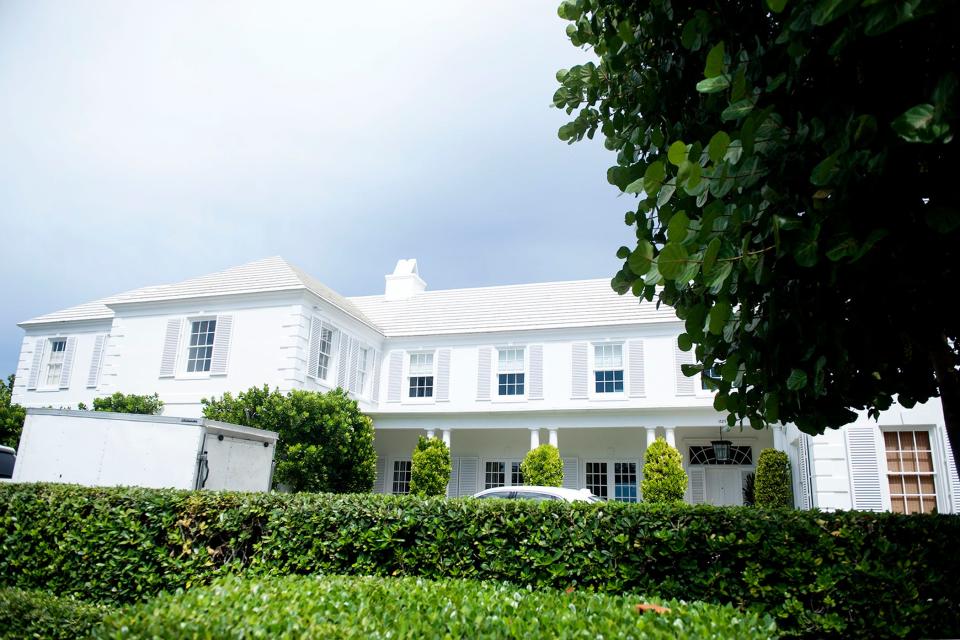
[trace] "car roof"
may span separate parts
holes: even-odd
[[[10,447],[0,445],[0,452],[15,454],[15,449],[14,449]]]
[[[569,499],[577,499],[581,500],[591,495],[588,491],[560,487],[544,486],[516,485],[518,486],[505,486],[488,489],[479,493],[496,492],[500,491],[522,493],[543,493],[563,497]]]

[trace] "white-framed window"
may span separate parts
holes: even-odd
[[[603,499],[612,499],[616,501],[631,502],[638,502],[639,472],[639,462],[635,460],[618,460],[612,461],[604,460],[586,461],[585,474],[585,486],[595,495]]]
[[[366,347],[360,347],[358,357],[357,382],[357,395],[363,395],[368,376],[368,372],[370,364],[370,348]]]
[[[523,477],[519,460],[487,460],[484,464],[484,489],[488,489],[505,486],[518,486],[523,484]]]
[[[391,492],[394,494],[409,494],[412,470],[412,462],[409,458],[405,460],[396,460],[393,462],[392,481],[392,487]]]
[[[216,319],[197,319],[190,322],[190,331],[186,357],[186,373],[193,373],[209,372],[212,360],[213,347],[216,329]]]
[[[716,387],[713,381],[721,380],[720,367],[716,365],[713,366],[705,369],[701,372],[700,377],[701,390],[712,392],[716,390]]]
[[[58,387],[60,382],[66,351],[66,338],[56,338],[49,341],[49,351],[46,364],[46,371],[44,379],[44,386],[49,387]]]
[[[433,352],[414,352],[409,355],[409,368],[408,372],[409,388],[409,398],[432,398],[434,387],[434,356]]]
[[[321,321],[319,334],[318,347],[317,377],[322,380],[327,380],[332,369],[332,365],[334,353],[334,346],[337,333],[336,329],[324,321]]]
[[[905,514],[930,513],[937,509],[936,475],[933,450],[930,431],[925,430],[883,431],[886,460],[887,479],[892,512]]]
[[[497,395],[502,397],[519,396],[525,395],[525,351],[523,347],[498,348],[497,383]]]
[[[594,393],[599,394],[624,393],[624,368],[623,343],[604,343],[594,345]]]

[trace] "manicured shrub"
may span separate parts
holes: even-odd
[[[425,497],[445,495],[452,469],[452,462],[449,449],[441,439],[420,436],[416,447],[412,454],[410,489],[411,494]]]
[[[12,373],[7,379],[6,383],[0,378],[0,446],[7,446],[16,449],[19,445],[19,441],[26,415],[24,407],[11,402],[12,394],[15,381],[15,377]]]
[[[542,588],[569,588],[724,603],[771,614],[784,634],[823,637],[957,637],[960,633],[960,555],[953,551],[960,534],[960,517],[945,514],[912,516],[865,512],[819,512],[682,505],[572,504],[551,502],[426,499],[386,495],[252,494],[0,483],[0,584],[118,603],[144,600],[162,591],[203,584],[220,575],[243,572],[274,575],[324,573],[494,580]]]
[[[111,607],[83,602],[71,597],[58,597],[42,591],[29,591],[13,588],[0,588],[0,639],[17,639],[34,638],[48,640],[72,640],[88,637],[92,629],[107,614],[115,610]]]
[[[792,483],[789,459],[786,453],[778,450],[768,448],[761,451],[758,460],[757,469],[755,475],[755,505],[759,507],[786,508],[793,507]]]
[[[501,583],[481,583],[465,580],[433,581],[411,578],[297,576],[266,580],[222,579],[210,586],[176,594],[164,594],[150,602],[109,618],[93,635],[96,640],[161,639],[206,640],[210,638],[263,638],[297,640],[302,638],[417,639],[470,638],[474,639],[593,638],[697,639],[704,638],[766,639],[776,635],[776,626],[769,617],[743,613],[732,607],[699,603],[661,602],[669,611],[638,613],[637,604],[653,604],[644,599],[576,591],[566,594],[536,591]]]
[[[524,484],[535,486],[546,486],[561,487],[563,482],[563,465],[558,448],[549,444],[544,444],[533,449],[528,452],[521,463],[521,472],[523,476]]]
[[[643,475],[641,487],[644,502],[661,504],[677,502],[683,500],[688,481],[687,475],[683,468],[681,455],[677,449],[670,445],[662,438],[657,438],[647,449],[644,456]]]
[[[95,398],[92,403],[94,411],[154,415],[162,414],[164,403],[159,398],[158,394],[148,395],[125,394],[117,392],[110,396]]]
[[[343,493],[372,492],[376,471],[376,456],[372,420],[361,412],[356,402],[340,388],[325,393],[297,390],[284,394],[265,385],[241,392],[235,397],[228,392],[218,399],[203,399],[203,413],[206,418],[273,431],[279,434],[276,452],[274,482],[289,490]]]

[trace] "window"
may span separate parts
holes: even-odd
[[[362,395],[364,391],[368,372],[369,356],[369,348],[360,348],[359,351],[357,377],[357,393]]]
[[[210,370],[216,325],[216,320],[200,320],[191,322],[191,329],[187,362],[187,372],[206,372]]]
[[[590,490],[594,495],[604,499],[608,497],[608,486],[607,462],[586,462],[586,488]]]
[[[519,461],[486,461],[484,471],[484,489],[487,489],[504,486],[517,486],[523,484],[523,477]],[[507,476],[507,469],[509,467],[510,471],[509,480]]]
[[[335,335],[335,330],[324,322],[320,323],[320,330],[318,354],[318,362],[317,375],[319,379],[326,380],[330,371],[333,354],[333,347]]]
[[[630,502],[637,502],[637,462],[614,462],[614,498],[617,501]]]
[[[412,460],[394,460],[392,490],[392,494],[408,494],[410,491],[410,485],[412,469]]]
[[[498,396],[522,396],[525,392],[524,348],[506,348],[498,350]]]
[[[50,342],[50,351],[47,362],[47,369],[45,381],[45,385],[53,387],[59,386],[62,371],[64,362],[66,347],[66,339],[55,339]]]
[[[611,498],[616,501],[629,502],[638,502],[638,475],[639,463],[635,460],[622,460],[620,461],[587,461],[586,466],[585,485],[597,497],[603,499]]]
[[[624,391],[624,377],[622,344],[603,344],[594,346],[595,393],[618,393]]]
[[[511,485],[515,486],[524,484],[522,471],[521,470],[521,463],[517,461],[513,461],[511,464]]]
[[[937,504],[933,458],[929,432],[925,431],[889,431],[884,433],[889,488],[892,512],[905,514],[928,513],[935,511]]]
[[[717,389],[713,381],[720,380],[721,376],[719,366],[715,366],[705,369],[701,372],[701,386],[702,390],[713,391]]]
[[[433,385],[434,381],[433,370],[433,353],[410,353],[409,380],[409,397],[414,398],[428,398],[433,396]]]
[[[693,446],[689,447],[688,455],[690,464],[701,465],[744,465],[748,466],[753,464],[752,457],[752,447],[748,445],[744,446],[731,445],[729,455],[727,459],[723,461],[717,460],[713,446]]]

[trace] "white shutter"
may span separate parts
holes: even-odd
[[[478,490],[479,459],[476,457],[461,457],[460,461],[458,477],[458,496],[473,496]]]
[[[95,342],[90,365],[86,386],[89,388],[96,388],[98,385],[104,350],[104,347],[107,335],[103,334],[96,336]]]
[[[339,335],[339,353],[337,365],[338,369],[337,374],[337,386],[345,390],[347,389],[349,366],[349,351],[351,338],[341,332]]]
[[[694,360],[692,351],[683,352],[675,343],[674,347],[675,353],[676,381],[676,392],[678,396],[694,395],[694,384],[695,378],[685,376],[682,371],[681,364],[693,364]]]
[[[311,325],[309,343],[308,364],[307,371],[309,377],[317,378],[319,371],[319,365],[320,345],[322,329],[322,322],[314,316],[311,320]]]
[[[953,456],[952,445],[947,434],[945,428],[943,432],[945,447],[946,461],[948,473],[948,481],[952,502],[952,513],[960,513],[960,477]]]
[[[452,463],[451,475],[447,487],[447,497],[458,497],[459,493],[459,472],[460,457],[450,459]]]
[[[881,449],[878,442],[879,430],[875,425],[853,425],[845,428],[852,503],[855,510],[881,511],[884,507],[881,480],[881,469],[879,455]]]
[[[478,347],[478,366],[477,389],[477,401],[490,400],[491,376],[491,364],[492,350],[490,346]]]
[[[642,340],[631,340],[628,344],[629,387],[629,393],[630,397],[641,397],[645,396],[644,355],[644,345]]]
[[[379,351],[372,350],[373,368],[373,378],[371,388],[371,399],[374,403],[379,401],[380,376],[381,370],[381,355]]]
[[[579,459],[575,457],[562,458],[563,468],[563,479],[562,484],[563,488],[574,489],[582,488],[579,485]]]
[[[357,339],[351,338],[349,348],[350,367],[349,372],[349,390],[356,393],[357,391],[358,372],[359,366],[359,355],[360,341]]]
[[[395,403],[399,403],[401,399],[402,372],[403,368],[403,351],[393,351],[390,355],[390,359],[388,371],[388,379],[387,402]]]
[[[386,460],[382,457],[378,457],[376,463],[376,473],[373,491],[375,493],[384,493],[386,469]]]
[[[441,402],[449,401],[449,389],[450,367],[451,349],[439,349],[437,352],[437,378],[435,382],[435,400]]]
[[[232,333],[233,315],[217,315],[216,322],[213,350],[211,361],[210,372],[211,375],[225,375],[227,372],[227,367]]]
[[[65,389],[69,388],[72,374],[72,368],[75,355],[77,341],[77,337],[69,337],[66,341],[63,364],[61,370],[61,374],[59,384],[59,389]]]
[[[701,467],[692,467],[687,470],[688,478],[688,499],[691,504],[701,504],[705,503],[705,470]]]
[[[571,397],[574,399],[584,399],[588,397],[588,347],[587,343],[573,343],[571,352],[572,354],[572,378]]]
[[[531,345],[529,348],[529,358],[528,362],[529,370],[529,381],[527,387],[527,398],[533,400],[538,400],[543,398],[543,345]]]
[[[799,499],[799,508],[806,510],[813,509],[812,490],[810,479],[810,469],[809,446],[810,438],[807,434],[801,433],[798,439],[798,467],[800,494]]]
[[[32,364],[29,375],[27,388],[30,390],[36,389],[38,385],[41,367],[44,353],[48,346],[49,342],[46,338],[39,338],[34,341],[34,349],[33,353]]]
[[[173,377],[175,372],[182,322],[180,318],[168,319],[166,329],[160,368],[160,377]]]

